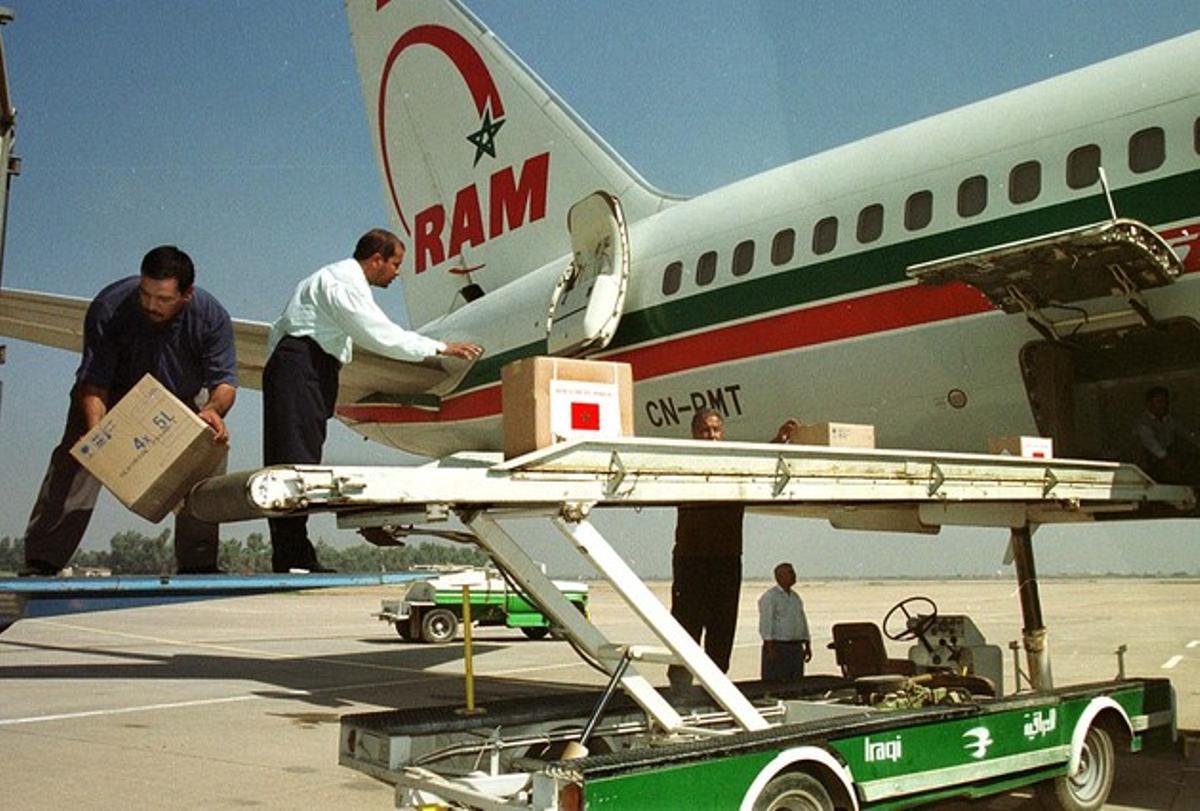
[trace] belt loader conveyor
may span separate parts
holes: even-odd
[[[1195,502],[1191,488],[1156,484],[1136,467],[1117,463],[915,451],[849,449],[788,445],[630,438],[611,441],[582,440],[554,446],[504,462],[495,454],[460,454],[420,467],[283,466],[213,478],[195,487],[187,507],[203,521],[225,521],[317,511],[337,511],[341,526],[375,527],[432,523],[457,515],[484,550],[535,600],[583,653],[617,673],[613,651],[662,660],[612,643],[567,601],[516,540],[502,528],[497,518],[546,516],[667,647],[666,657],[685,666],[742,731],[767,729],[763,715],[713,663],[587,519],[592,508],[602,507],[727,502],[766,512],[828,518],[835,526],[935,532],[943,525],[1008,527],[1021,595],[1030,676],[1036,690],[1052,688],[1031,546],[1032,529],[1043,523],[1086,521],[1102,513],[1135,511],[1146,503],[1190,509]],[[689,728],[675,708],[626,661],[618,678],[626,693],[643,709],[660,734],[705,735],[712,731]],[[404,779],[421,785],[420,770],[411,770]]]

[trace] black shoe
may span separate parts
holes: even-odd
[[[176,575],[222,575],[227,573],[215,565],[208,565],[206,566],[200,566],[178,567]]]
[[[18,574],[21,577],[55,577],[59,575],[61,568],[40,560],[28,560]]]

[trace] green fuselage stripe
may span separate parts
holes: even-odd
[[[911,265],[1102,221],[1109,217],[1108,206],[1098,189],[1095,195],[977,224],[971,225],[825,261],[808,264],[677,299],[625,314],[606,353],[775,312],[907,281],[905,271]],[[1176,221],[1195,213],[1200,202],[1200,169],[1144,183],[1112,193],[1118,213],[1153,225]],[[481,360],[463,380],[459,392],[498,382],[501,368],[512,360],[548,352],[546,341],[537,341]]]

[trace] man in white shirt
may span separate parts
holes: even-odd
[[[1135,423],[1134,433],[1139,445],[1140,457],[1138,462],[1149,475],[1160,483],[1197,483],[1200,442],[1195,435],[1170,414],[1170,393],[1165,387],[1155,386],[1147,391],[1145,397],[1146,408]]]
[[[776,584],[761,596],[758,603],[760,616],[759,629],[763,642],[761,658],[761,677],[764,682],[783,682],[796,681],[804,675],[805,663],[811,660],[811,640],[802,600],[792,589],[797,579],[792,564],[784,562],[777,565],[774,570]]]
[[[334,414],[340,368],[351,361],[354,343],[390,358],[415,362],[437,355],[476,360],[483,352],[477,344],[437,341],[395,325],[374,301],[370,286],[386,287],[397,277],[406,248],[397,236],[383,229],[373,229],[359,239],[352,258],[323,267],[299,283],[280,317],[273,323],[268,343],[268,361],[263,372],[264,464],[319,464],[328,420]],[[307,517],[270,519],[274,571],[332,571],[320,565],[307,532]]]

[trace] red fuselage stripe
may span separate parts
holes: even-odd
[[[990,311],[995,308],[980,292],[964,284],[954,283],[936,287],[910,286],[803,309],[697,333],[643,347],[633,348],[605,356],[604,360],[631,363],[635,379],[642,380],[701,368],[709,365],[765,355]],[[350,404],[338,406],[338,415],[353,422],[396,423],[445,423],[496,416],[501,412],[500,384],[496,384],[445,399],[438,411],[397,404]]]

